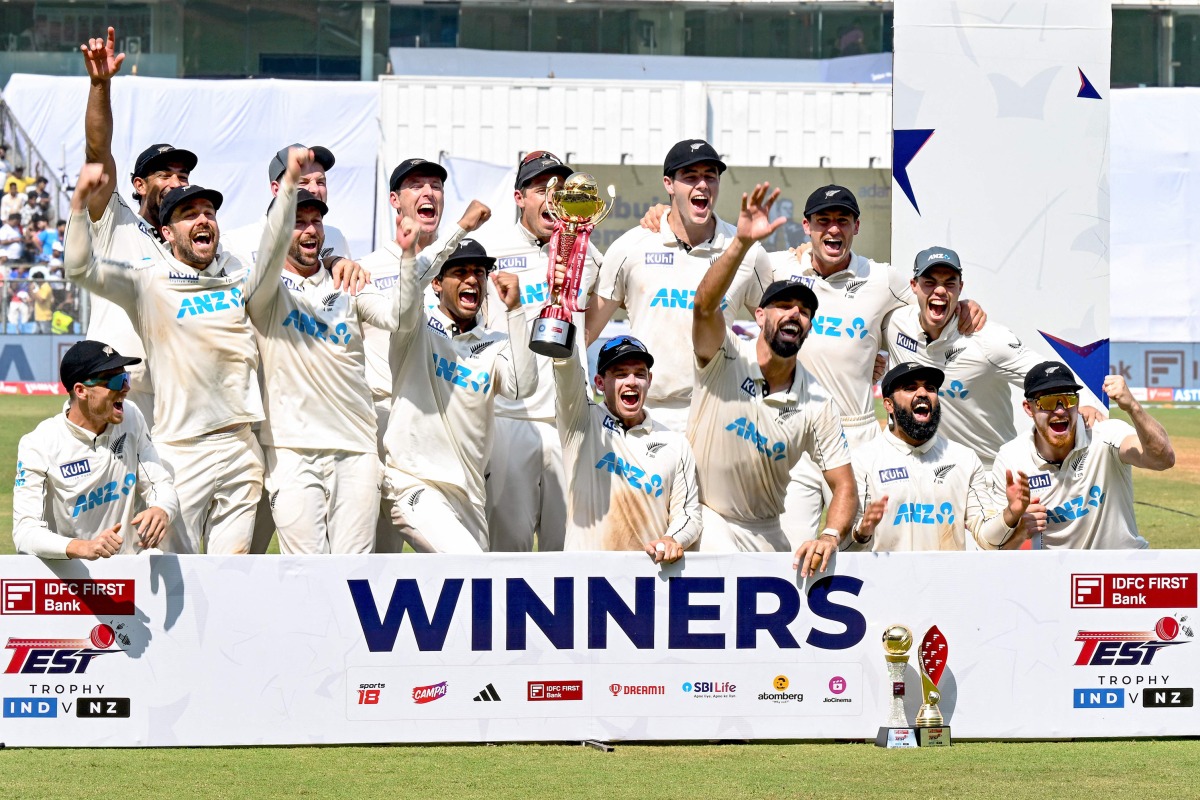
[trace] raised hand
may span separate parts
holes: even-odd
[[[737,237],[747,243],[760,241],[768,237],[787,222],[787,218],[781,217],[773,221],[769,219],[770,209],[781,193],[778,188],[769,194],[770,183],[757,184],[749,194],[743,193],[737,227]]]
[[[115,29],[110,26],[107,30],[107,38],[90,38],[87,43],[80,45],[80,50],[83,55],[87,72],[92,82],[101,82],[109,80],[118,73],[122,64],[126,57],[124,53],[115,54]]]

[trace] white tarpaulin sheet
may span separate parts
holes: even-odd
[[[0,557],[0,694],[3,740],[8,746],[152,746],[388,742],[872,738],[887,718],[892,694],[880,642],[885,627],[906,624],[915,636],[905,677],[907,721],[913,721],[920,701],[919,649],[926,632],[936,624],[947,645],[941,709],[955,737],[1014,738],[1197,735],[1200,729],[1192,704],[1200,666],[1192,650],[1200,556],[1194,551],[1081,552],[842,554],[825,576],[798,583],[789,554],[690,555],[660,570],[642,553],[356,556],[120,557],[98,562],[46,562],[23,556]]]
[[[373,217],[380,136],[377,83],[264,80],[209,81],[118,76],[112,83],[114,130],[112,148],[118,171],[118,191],[128,199],[132,190],[130,176],[136,155],[153,143],[168,143],[195,152],[200,159],[191,182],[222,191],[225,200],[218,217],[226,232],[260,218],[271,198],[268,165],[278,149],[295,142],[328,147],[338,161],[328,176],[330,212],[326,221],[342,229],[354,254],[363,255],[373,249]],[[63,163],[71,183],[84,159],[84,119],[89,83],[87,78],[17,74],[10,79],[4,91],[4,99],[41,153],[52,163]]]

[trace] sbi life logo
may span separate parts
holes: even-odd
[[[837,338],[861,339],[866,337],[868,330],[864,318],[856,317],[848,321],[841,317],[819,315],[812,320],[812,333],[819,335]]]

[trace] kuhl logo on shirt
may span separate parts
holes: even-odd
[[[62,464],[59,467],[62,477],[68,479],[78,477],[91,472],[90,461],[86,458],[79,460]]]
[[[644,263],[647,265],[673,265],[674,253],[670,252],[647,252],[644,256]]]
[[[903,333],[898,333],[896,341],[898,347],[916,353],[918,349],[918,343],[912,338]]]
[[[1030,490],[1040,490],[1049,489],[1053,483],[1050,474],[1042,472],[1034,474],[1029,476],[1028,481]]]
[[[612,417],[606,415],[603,420],[602,424],[605,429],[619,433],[623,431],[622,427],[619,422]]]
[[[168,282],[174,284],[186,284],[199,283],[199,273],[189,273],[177,272],[174,270],[169,270],[168,275]]]
[[[741,390],[746,394],[752,398],[757,398],[758,394],[758,390],[755,382],[752,378],[748,377],[744,379],[741,385]]]
[[[503,270],[523,269],[526,265],[527,260],[525,256],[507,256],[497,258],[496,265],[498,269]]]
[[[896,468],[886,468],[879,471],[880,482],[885,484],[891,482],[899,480],[909,480],[909,475],[906,467],[900,467]]]

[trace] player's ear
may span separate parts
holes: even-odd
[[[802,220],[803,227],[805,234],[811,237],[810,225],[809,220],[806,216]]]
[[[673,197],[673,180],[672,176],[668,176],[664,175],[663,180],[664,188],[667,193],[669,197]]]
[[[442,287],[442,282],[440,274],[439,277],[434,278],[431,282],[431,287],[435,294],[440,298]]]
[[[594,384],[596,391],[603,393],[604,389],[604,385],[603,374],[597,373],[594,377]]]
[[[760,329],[764,327],[763,323],[765,319],[765,310],[760,307],[755,309],[754,315],[756,323]]]
[[[396,191],[392,191],[389,195],[389,202],[392,208],[399,210],[399,196]]]
[[[1022,401],[1022,405],[1025,412],[1030,418],[1034,418],[1034,413],[1032,405],[1028,399],[1025,399]]]

